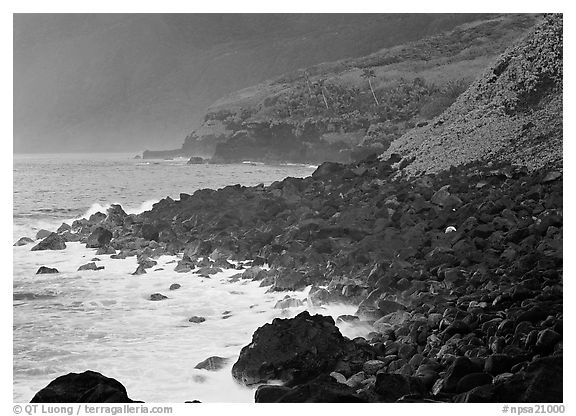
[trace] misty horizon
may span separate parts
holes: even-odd
[[[111,153],[180,148],[187,135],[200,125],[207,108],[217,100],[235,91],[310,65],[368,54],[406,39],[417,39],[463,19],[454,15],[396,14],[55,14],[14,14],[14,128],[13,149],[15,154],[62,152],[71,153],[98,152]],[[410,33],[397,34],[408,22],[412,28]],[[475,15],[465,15],[463,20],[473,20]]]

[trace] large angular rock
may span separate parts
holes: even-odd
[[[542,403],[563,403],[563,357],[560,355],[547,357],[538,359],[529,364],[526,368],[510,377],[495,383],[477,387],[454,398],[456,402],[495,402]]]
[[[54,250],[62,250],[66,249],[65,241],[61,236],[56,233],[52,233],[39,243],[36,246],[32,247],[31,251]]]
[[[130,403],[135,402],[127,396],[126,388],[115,379],[106,377],[99,373],[88,370],[83,373],[70,373],[66,375],[58,377],[41,390],[32,398],[31,403]]]
[[[18,239],[14,246],[20,246],[29,244],[34,242],[35,241],[28,237],[20,237],[22,238]]]
[[[101,227],[97,227],[89,236],[86,242],[86,248],[101,248],[108,245],[112,238],[112,233],[105,228]]]
[[[229,359],[217,356],[212,356],[197,364],[194,368],[197,369],[204,369],[210,371],[216,371],[222,369],[228,363]]]
[[[290,319],[274,319],[271,324],[267,324],[257,329],[253,336],[251,343],[243,348],[237,361],[232,368],[233,377],[247,385],[274,380],[282,380],[289,383],[300,383],[311,379],[323,373],[331,372],[339,358],[343,355],[350,340],[343,337],[331,318],[320,315],[311,316],[306,311]]]
[[[288,388],[284,386],[274,386],[264,385],[259,387],[255,394],[255,403],[361,403],[366,401],[357,394],[355,390],[343,384],[337,382],[329,376],[323,375],[307,383],[292,388]]]
[[[424,383],[421,378],[408,376],[401,374],[381,373],[377,374],[374,389],[375,391],[383,402],[394,402],[404,396],[409,394],[420,395],[425,395],[427,391]]]

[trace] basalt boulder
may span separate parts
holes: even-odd
[[[367,401],[355,392],[356,391],[348,386],[337,382],[332,377],[325,375],[319,377],[306,383],[292,388],[288,388],[284,386],[276,386],[264,385],[259,387],[255,394],[255,403],[362,403]]]
[[[32,247],[31,251],[54,250],[62,250],[66,249],[65,239],[56,233],[51,233],[39,243],[36,246]]]
[[[86,242],[86,248],[101,248],[107,246],[110,242],[112,238],[112,232],[105,228],[101,227],[97,227],[89,236]]]
[[[561,355],[541,358],[534,360],[523,370],[507,378],[474,388],[455,397],[454,402],[506,402],[529,403],[563,403],[563,359]]]
[[[244,384],[249,385],[274,380],[281,380],[291,384],[299,384],[310,380],[323,373],[330,373],[340,357],[345,354],[347,346],[351,341],[341,335],[332,318],[320,315],[311,316],[308,312],[304,311],[292,319],[284,319],[276,318],[270,323],[258,328],[253,335],[252,342],[243,348],[237,361],[232,368],[233,377]]]
[[[130,403],[135,402],[128,397],[125,387],[115,379],[106,377],[100,373],[88,370],[83,373],[71,373],[58,377],[41,390],[32,398],[31,403]]]

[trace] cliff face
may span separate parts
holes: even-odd
[[[208,111],[201,127],[187,136],[181,151],[187,155],[213,156],[214,162],[235,162],[245,160],[258,160],[270,162],[310,162],[359,160],[370,154],[384,152],[391,142],[416,126],[422,126],[449,107],[474,79],[514,41],[525,34],[537,22],[537,15],[494,15],[458,26],[446,32],[403,45],[384,49],[363,57],[321,64],[285,74],[279,78],[238,91],[215,102]]]
[[[557,168],[562,166],[562,137],[563,41],[562,32],[563,24],[561,15],[550,15],[518,44],[509,48],[483,74],[451,107],[427,126],[410,131],[394,142],[381,158],[386,159],[391,153],[398,153],[413,161],[405,168],[410,174],[435,172],[477,160],[506,160],[534,169],[549,165]]]

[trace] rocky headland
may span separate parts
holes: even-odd
[[[232,368],[232,376],[242,384],[257,385],[256,402],[563,402],[563,291],[562,16],[550,15],[489,67],[447,111],[393,142],[386,153],[347,164],[326,161],[308,178],[287,178],[268,186],[230,186],[217,190],[205,189],[160,201],[147,213],[127,215],[119,205],[51,233],[35,249],[65,249],[65,242],[78,241],[98,250],[96,254],[122,258],[136,256],[143,271],[161,254],[181,254],[175,272],[200,271],[208,276],[224,268],[239,268],[237,278],[257,280],[271,291],[299,290],[312,285],[308,300],[314,305],[336,302],[358,305],[355,315],[337,318],[372,325],[373,331],[365,338],[343,338],[332,318],[303,312],[292,319],[278,319],[258,329]],[[129,400],[121,388],[107,395]],[[236,266],[228,260],[252,260],[244,266]],[[84,393],[65,397],[69,402],[84,397]],[[283,380],[282,386],[264,384],[270,380]],[[53,400],[46,392],[39,396],[44,402]],[[97,372],[91,386],[103,382]]]
[[[476,19],[424,38],[382,49],[366,56],[324,63],[293,71],[259,84],[241,90],[219,99],[208,108],[202,124],[186,137],[181,148],[167,151],[144,151],[143,158],[160,158],[180,156],[199,156],[210,159],[212,163],[236,163],[248,160],[270,163],[320,163],[326,161],[347,162],[360,160],[371,154],[379,154],[387,149],[390,143],[415,127],[426,125],[452,104],[474,79],[512,43],[526,34],[538,20],[540,16],[527,14],[476,15]]]

